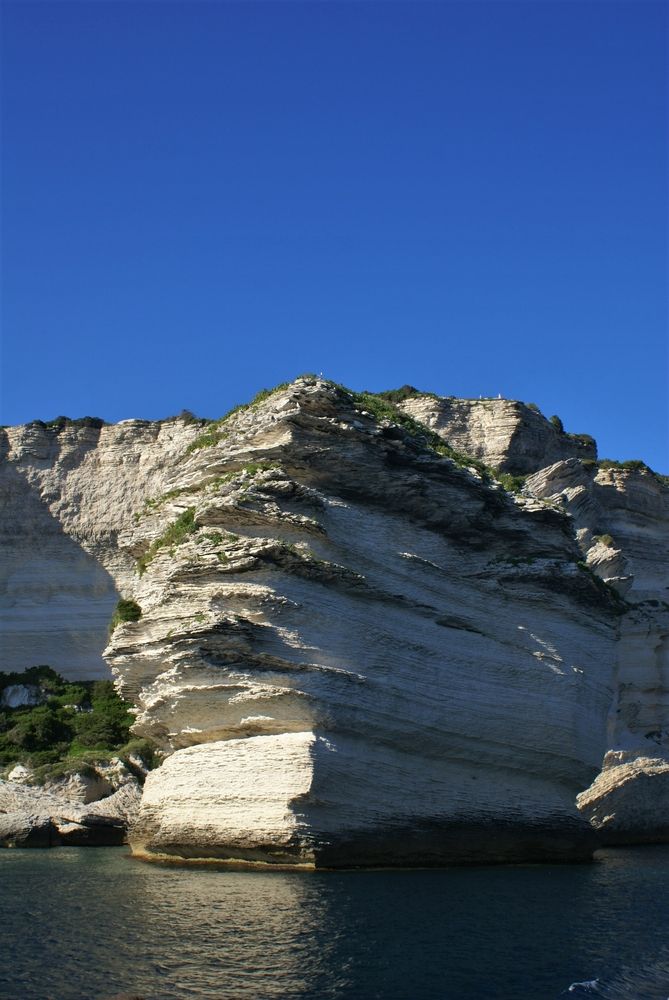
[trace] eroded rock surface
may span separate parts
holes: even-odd
[[[606,844],[652,843],[669,841],[669,753],[660,749],[652,750],[638,748],[628,751],[610,751],[606,755],[602,772],[588,789],[578,796],[577,804],[582,813],[588,818]]]
[[[542,414],[522,402],[498,398],[466,399],[428,395],[418,395],[401,403],[401,409],[437,433],[459,451],[472,456],[501,471],[516,474],[528,474],[557,461],[574,457],[592,460],[596,459],[596,444],[590,436],[581,434],[568,434],[554,426]]]
[[[137,776],[118,759],[109,766],[100,766],[99,771],[89,768],[81,773],[75,771],[69,777],[40,786],[30,783],[30,772],[10,776],[14,780],[0,781],[0,847],[101,846],[115,846],[126,842],[128,828],[136,819],[140,804],[143,775]]]
[[[166,499],[119,538],[119,544],[139,556],[177,520],[189,514],[191,528],[178,545],[158,547],[133,590],[143,618],[116,628],[106,654],[125,695],[138,705],[136,731],[173,753],[160,770],[149,776],[139,820],[130,837],[134,850],[145,855],[223,857],[312,864],[390,864],[579,856],[589,847],[588,830],[574,807],[575,794],[595,777],[604,749],[619,608],[577,564],[580,556],[567,516],[547,504],[514,497],[361,411],[350,398],[325,382],[301,381],[229,421],[221,442],[183,457]],[[264,781],[278,761],[283,780]]]
[[[406,864],[583,857],[606,832],[607,805],[623,774],[601,764],[608,750],[633,754],[626,760],[656,785],[667,740],[667,641],[666,620],[667,488],[649,473],[596,468],[594,442],[563,433],[524,405],[504,400],[462,401],[415,397],[401,407],[453,445],[499,469],[529,477],[519,496],[436,453],[428,442],[373,416],[350,395],[322,380],[305,377],[207,431],[179,420],[160,425],[131,422],[56,440],[41,428],[10,430],[7,537],[13,561],[4,594],[14,655],[30,649],[47,616],[54,623],[48,641],[61,655],[10,661],[10,669],[44,660],[71,676],[97,650],[117,593],[137,601],[142,618],[117,626],[105,654],[123,695],[136,703],[136,735],[150,737],[169,756],[149,777],[130,842],[144,857],[209,858],[298,865]],[[629,838],[637,826],[663,828],[662,808],[653,817],[653,791],[643,793],[644,819],[628,776],[616,813]],[[82,618],[81,660],[71,657]],[[32,512],[33,528],[21,528],[19,511]]]
[[[525,487],[536,496],[559,503],[571,514],[588,567],[625,597],[628,607],[621,619],[614,668],[614,693],[608,727],[609,748],[600,778],[579,798],[579,807],[608,843],[667,840],[669,828],[669,803],[666,792],[669,737],[669,490],[648,469],[591,468],[573,460],[554,464],[529,478]]]

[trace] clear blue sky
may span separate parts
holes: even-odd
[[[263,388],[312,370],[358,389],[413,385],[445,394],[521,398],[562,417],[567,430],[593,433],[604,457],[640,457],[667,472],[667,4],[650,2],[305,2],[90,2],[4,2],[3,351],[2,423],[85,415],[158,418],[186,408],[214,417]]]

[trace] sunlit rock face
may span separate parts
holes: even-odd
[[[605,749],[618,616],[616,603],[577,564],[580,554],[567,516],[544,503],[514,497],[358,409],[347,394],[319,380],[299,380],[258,407],[231,417],[218,444],[186,453],[174,467],[168,495],[118,537],[120,548],[139,557],[179,519],[191,527],[177,542],[157,547],[132,592],[143,618],[117,627],[105,654],[125,694],[137,704],[136,733],[154,739],[171,757],[149,777],[131,845],[146,857],[204,857],[310,865],[405,864],[584,856],[591,848],[590,829],[575,810],[575,795],[596,776]]]
[[[453,448],[482,461],[493,468],[516,474],[528,474],[557,461],[573,457],[592,460],[596,458],[596,444],[588,435],[571,435],[558,430],[541,413],[519,401],[503,399],[461,399],[428,395],[418,395],[400,403],[403,411],[427,426],[450,443]]]
[[[104,780],[93,781],[88,775],[75,774],[68,781],[44,787],[32,785],[20,780],[0,781],[0,847],[105,846],[116,846],[126,842],[128,825],[136,818],[141,797],[141,786],[133,774],[127,773],[111,784]]]
[[[640,747],[635,749],[610,751],[605,757],[602,771],[595,781],[577,799],[578,809],[588,818],[602,840],[608,844],[653,843],[669,841],[669,755],[656,747],[655,750]]]
[[[0,544],[3,556],[0,571],[0,629],[2,633],[2,669],[9,672],[45,662],[69,678],[110,676],[101,656],[112,611],[120,593],[131,587],[135,561],[115,544],[119,532],[130,523],[147,496],[161,492],[167,469],[202,428],[179,420],[156,423],[132,420],[105,427],[68,425],[58,430],[34,424],[0,430]]]

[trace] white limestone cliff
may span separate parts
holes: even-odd
[[[499,471],[520,474],[532,473],[559,460],[575,457],[587,460],[596,459],[596,444],[589,435],[565,433],[555,426],[533,407],[518,401],[499,398],[463,399],[436,396],[429,394],[417,394],[398,404],[403,411],[427,426],[458,450],[480,460]]]
[[[135,561],[115,544],[119,532],[129,524],[148,496],[162,491],[172,463],[201,430],[201,426],[178,419],[156,423],[132,420],[102,427],[70,425],[53,429],[38,423],[0,429],[0,631],[2,635],[2,669],[11,672],[45,662],[67,677],[108,677],[108,670],[101,657],[111,614],[120,593],[131,586]]]
[[[605,467],[591,469],[569,460],[542,470],[528,480],[527,489],[536,495],[561,504],[572,516],[587,563],[599,576],[623,594],[629,606],[621,620],[614,667],[615,696],[609,717],[608,750],[603,762],[601,776],[577,798],[579,807],[608,844],[669,838],[669,800],[666,793],[669,758],[669,490],[647,469]]]
[[[586,435],[567,435],[524,404],[506,400],[457,400],[418,395],[401,403],[402,409],[430,426],[446,441],[504,471],[526,477],[522,493],[560,507],[570,514],[586,566],[625,598],[628,608],[621,618],[612,681],[615,693],[608,721],[608,750],[603,761],[601,777],[578,797],[578,806],[606,842],[616,843],[668,838],[669,808],[663,790],[669,758],[669,488],[640,462],[630,462],[627,468],[610,463],[595,464],[595,443]]]
[[[652,731],[657,754],[666,742],[666,640],[649,644],[662,569],[661,542],[667,490],[657,480],[611,493],[605,470],[592,470],[593,444],[561,434],[533,410],[507,401],[445,401],[417,396],[401,405],[445,439],[505,471],[532,475],[519,497],[435,452],[429,431],[422,439],[365,411],[364,403],[322,380],[304,377],[207,431],[208,447],[191,447],[204,428],[181,421],[121,424],[94,432],[73,428],[65,438],[35,427],[10,429],[8,461],[3,463],[6,542],[12,555],[3,594],[12,670],[39,660],[76,676],[98,651],[117,594],[137,600],[143,617],[116,627],[105,654],[123,694],[137,704],[136,734],[151,737],[169,757],[148,779],[131,840],[135,852],[144,857],[208,858],[297,865],[410,864],[587,856],[603,809],[576,808],[576,796],[597,781],[605,755],[624,738]],[[635,601],[631,610],[579,560]],[[33,644],[48,619],[54,627],[42,648]],[[467,430],[458,438],[446,416],[454,413]],[[19,658],[35,647],[44,652],[29,660]],[[597,505],[609,511],[608,520],[592,513]]]
[[[394,427],[383,427],[337,387],[307,379],[275,394],[260,407],[231,417],[219,443],[184,456],[167,497],[118,540],[138,556],[176,520],[189,515],[191,528],[179,544],[159,547],[132,592],[142,609],[142,620],[117,627],[105,656],[138,709],[136,732],[157,741],[172,756],[149,779],[131,845],[142,856],[213,857],[304,864],[394,864],[581,855],[589,849],[588,830],[575,811],[575,794],[593,779],[604,751],[618,608],[577,565],[579,554],[567,517],[544,504],[522,501],[422,446]]]

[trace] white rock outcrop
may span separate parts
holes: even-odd
[[[591,467],[572,460],[547,467],[528,479],[526,489],[536,496],[561,505],[571,514],[588,567],[623,595],[629,607],[621,618],[614,667],[614,695],[608,723],[608,748],[601,775],[578,799],[579,808],[607,843],[665,840],[669,837],[669,802],[666,791],[669,751],[669,489],[646,468]]]
[[[324,866],[584,857],[606,832],[607,798],[602,761],[610,750],[661,762],[668,739],[665,568],[667,488],[650,473],[596,468],[592,440],[563,434],[532,409],[506,400],[457,401],[413,396],[400,407],[453,446],[513,474],[530,475],[520,496],[434,452],[429,431],[421,438],[366,411],[364,403],[322,379],[302,378],[207,430],[184,421],[51,431],[33,426],[5,431],[10,447],[0,478],[8,513],[4,525],[11,563],[3,594],[12,670],[42,660],[73,676],[89,673],[118,593],[137,601],[143,616],[117,626],[105,653],[122,693],[136,704],[135,732],[151,739],[169,756],[148,778],[130,840],[138,856]],[[665,820],[646,806],[642,838]],[[638,764],[652,782],[664,780],[661,766]],[[634,840],[634,807],[625,821],[619,805],[620,826]],[[637,801],[633,781],[625,779],[627,800]]]
[[[578,796],[577,805],[608,844],[669,842],[669,753],[658,749],[653,752],[638,748],[628,751],[609,751],[605,756],[603,770],[590,787]]]
[[[82,772],[74,771],[64,779],[50,782],[42,786],[31,783],[31,773],[25,769],[20,774],[15,767],[6,781],[0,780],[0,847],[45,847],[66,845],[79,846],[113,846],[126,842],[128,828],[137,818],[141,797],[141,780],[120,761],[111,761],[111,767],[100,766],[98,771],[91,767]]]
[[[138,712],[135,730],[172,754],[147,780],[140,817],[130,837],[134,851],[145,856],[212,857],[317,865],[439,863],[443,861],[583,856],[592,845],[575,808],[575,794],[593,779],[604,751],[619,607],[578,565],[579,552],[566,516],[542,503],[518,502],[501,488],[440,457],[398,429],[380,424],[344,393],[329,384],[305,379],[274,395],[260,407],[231,418],[219,443],[184,456],[168,497],[118,539],[130,551],[152,556],[132,591],[143,618],[117,627],[105,655]],[[189,527],[178,543],[155,546],[177,522]]]
[[[529,474],[555,462],[573,457],[589,460],[596,459],[596,444],[590,436],[582,434],[568,434],[556,427],[534,408],[518,401],[499,398],[464,399],[418,394],[403,401],[399,406],[403,411],[427,426],[450,444],[453,448],[482,461],[493,468],[516,474]]]

